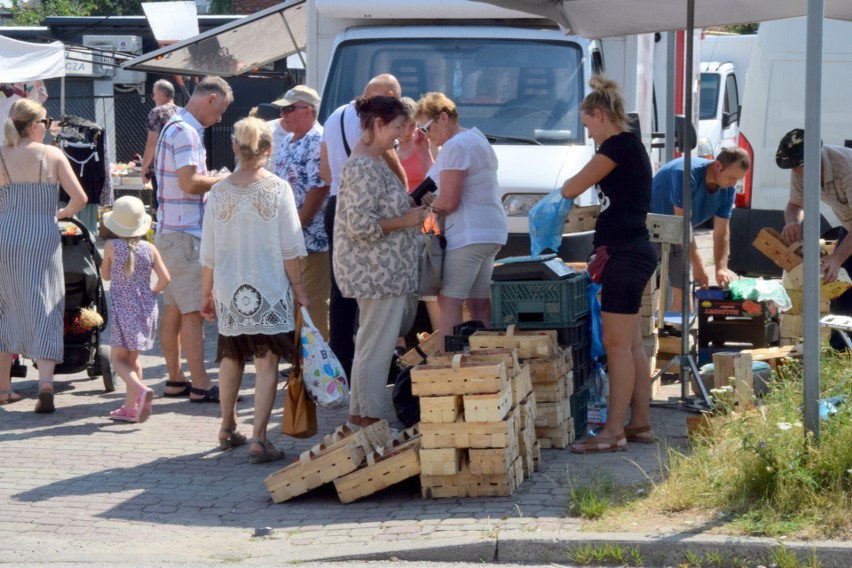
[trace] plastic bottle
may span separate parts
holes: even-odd
[[[608,408],[609,382],[607,374],[599,362],[596,361],[593,372],[592,379],[587,407],[587,431],[589,435],[594,435],[602,428],[606,421]]]

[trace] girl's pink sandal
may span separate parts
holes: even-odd
[[[110,419],[117,421],[135,423],[138,421],[137,416],[137,408],[128,409],[124,406],[122,406],[118,409],[110,412]]]

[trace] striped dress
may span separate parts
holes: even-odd
[[[55,217],[58,209],[59,184],[43,181],[44,148],[40,159],[39,182],[14,182],[0,149],[0,156],[7,183],[0,187],[0,352],[21,353],[35,359],[47,359],[61,362],[63,358],[63,322],[65,291],[60,237]]]

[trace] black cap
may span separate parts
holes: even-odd
[[[804,165],[804,129],[796,128],[785,134],[780,143],[776,155],[776,162],[779,168],[784,169],[792,169]]]
[[[280,118],[281,112],[281,107],[274,105],[270,103],[262,103],[258,105],[257,110],[256,117],[267,121]]]

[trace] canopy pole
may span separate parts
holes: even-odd
[[[65,116],[65,105],[66,89],[65,76],[64,73],[61,77],[61,81],[60,83],[61,87],[60,96],[60,118]]]
[[[674,159],[675,117],[675,93],[676,89],[675,85],[676,79],[675,69],[676,47],[676,31],[672,30],[667,32],[666,48],[668,65],[666,74],[667,78],[666,83],[666,89],[665,150],[664,163],[668,163]]]
[[[819,243],[821,178],[821,102],[820,95],[822,76],[822,61],[824,0],[808,0],[806,47],[805,110],[805,144],[803,250],[804,254],[803,327],[804,349],[803,365],[804,379],[804,424],[806,432],[812,433],[814,440],[818,442],[820,435],[818,400],[820,392],[820,358],[819,313],[820,291]]]

